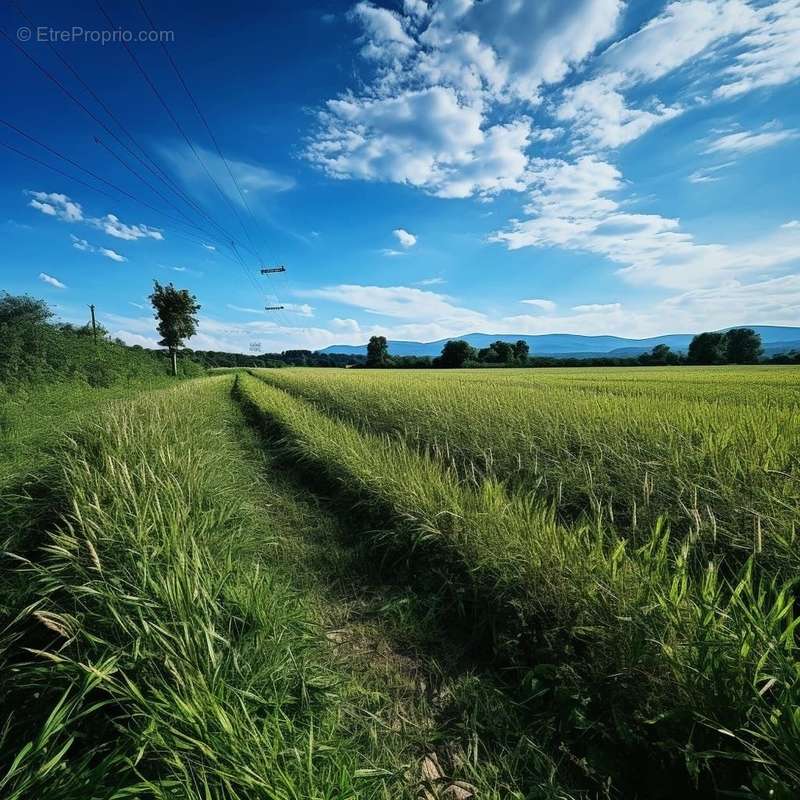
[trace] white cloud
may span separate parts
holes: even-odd
[[[128,225],[120,221],[118,217],[110,213],[101,218],[92,218],[86,221],[113,237],[130,241],[142,238],[151,238],[157,240],[163,240],[163,235],[161,231],[143,224]]]
[[[73,243],[74,248],[84,252],[97,253],[117,262],[125,262],[127,259],[115,251],[110,249],[94,245],[83,239],[71,234],[70,237]]]
[[[724,163],[700,169],[693,172],[688,176],[688,180],[692,183],[698,184],[716,182],[722,179],[716,173],[732,166],[737,162],[729,161]]]
[[[402,228],[393,229],[393,234],[397,239],[401,246],[405,248],[412,248],[417,242],[417,237],[409,232]]]
[[[800,220],[795,219],[782,224],[780,227],[784,229],[791,229],[800,227]]]
[[[537,104],[540,85],[557,82],[594,51],[598,43],[614,33],[623,0],[576,0],[570,3],[549,0],[527,3],[516,0],[442,0],[430,4],[409,0],[401,14],[360,1],[352,14],[363,25],[362,54],[384,61],[360,95],[349,93],[329,101],[318,115],[318,127],[305,150],[305,157],[335,178],[404,183],[441,197],[462,198],[477,195],[487,198],[503,191],[523,191],[526,185],[527,149],[534,140],[552,138],[552,132],[536,132],[527,113],[509,112],[511,99]],[[493,107],[506,119],[494,119]]]
[[[182,181],[193,188],[202,187],[209,196],[219,201],[220,196],[214,184],[214,180],[233,203],[239,206],[252,205],[259,194],[273,194],[292,190],[296,185],[295,178],[280,174],[266,167],[246,161],[234,159],[226,155],[226,160],[245,198],[240,195],[228,172],[225,162],[215,153],[199,146],[195,145],[200,161],[188,146],[182,143],[173,142],[159,147],[160,153],[169,161]],[[209,178],[209,174],[213,177],[213,181]]]
[[[800,136],[800,132],[793,130],[763,130],[759,132],[744,131],[723,135],[710,144],[704,152],[709,153],[724,153],[745,154],[777,145],[790,140],[796,139]]]
[[[524,153],[531,130],[531,120],[524,118],[507,125],[482,126],[483,116],[479,107],[463,103],[452,88],[436,87],[404,92],[389,98],[347,98],[329,101],[326,110],[320,114],[321,129],[306,150],[306,157],[333,177],[405,183],[442,197],[467,197],[473,194],[491,195],[506,189],[522,191],[527,160]]]
[[[379,252],[383,255],[387,257],[396,257],[403,256],[407,255],[407,253],[390,248],[384,248]]]
[[[405,31],[403,27],[403,17],[387,9],[376,7],[367,2],[359,2],[350,14],[361,23],[364,29],[364,45],[361,52],[366,59],[383,60],[387,58],[401,58],[409,54],[414,46],[414,41]]]
[[[214,245],[203,243],[202,246],[206,249],[211,252],[215,252],[217,249]]]
[[[244,307],[233,304],[226,304],[228,309],[243,313],[254,314],[260,315],[266,313],[264,309],[254,308],[248,307]]]
[[[84,220],[81,205],[62,193],[49,193],[38,191],[25,191],[32,198],[28,205],[47,215],[55,217],[66,222],[79,222]]]
[[[572,307],[572,310],[578,313],[608,313],[620,311],[623,306],[619,303],[613,303],[609,304],[591,304],[577,305]]]
[[[622,266],[617,273],[629,282],[678,288],[701,287],[745,272],[764,269],[792,262],[800,258],[800,249],[796,241],[771,235],[745,246],[735,248],[720,244],[698,244],[691,234],[682,231],[678,220],[654,214],[637,214],[624,211],[619,201],[610,196],[623,187],[622,175],[616,167],[595,157],[584,156],[574,162],[542,161],[537,163],[537,177],[530,204],[525,209],[531,218],[513,221],[510,228],[493,235],[492,240],[503,242],[511,249],[533,246],[562,248],[599,254]]]
[[[417,282],[416,285],[423,286],[440,285],[446,283],[445,279],[438,277],[432,277],[430,278],[424,279]]]
[[[481,326],[488,318],[482,313],[455,305],[452,299],[448,296],[412,287],[400,286],[386,287],[345,284],[298,292],[301,296],[321,299],[358,308],[371,314],[401,319],[411,322],[428,322],[435,319],[439,325]]]
[[[662,13],[650,20],[638,31],[611,46],[601,59],[613,69],[623,71],[633,80],[655,80],[682,66],[702,53],[713,44],[727,37],[749,31],[757,21],[752,8],[743,0],[680,0],[668,4]]]
[[[551,312],[556,309],[557,305],[554,301],[546,299],[537,298],[533,299],[526,299],[519,302],[536,307],[546,312]]]
[[[731,66],[724,70],[724,82],[715,91],[716,96],[723,99],[729,99],[759,88],[781,85],[800,77],[800,0],[777,0],[756,10],[757,19],[750,32],[739,42],[740,52]]]
[[[98,252],[104,256],[114,261],[119,262],[125,262],[127,259],[123,256],[115,251],[114,250],[102,247],[98,247]]]
[[[58,289],[65,289],[68,287],[66,285],[56,278],[46,273],[43,272],[39,274],[39,279],[45,283]]]
[[[629,108],[619,88],[625,77],[620,73],[611,73],[586,81],[566,91],[563,100],[556,113],[557,119],[573,123],[573,133],[593,147],[604,148],[615,148],[637,139],[652,128],[681,114],[684,110],[679,106],[668,107],[659,101],[653,101],[651,110]]]

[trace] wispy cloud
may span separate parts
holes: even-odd
[[[70,237],[73,243],[74,248],[84,252],[97,253],[117,262],[126,262],[126,258],[114,250],[100,246],[93,245],[85,239],[83,239],[71,234]]]
[[[43,272],[39,274],[39,279],[45,283],[58,289],[65,289],[68,287],[55,277]]]
[[[554,301],[547,299],[535,298],[533,299],[525,299],[520,301],[521,303],[536,307],[546,312],[553,312],[556,308],[556,304]]]
[[[714,141],[705,149],[704,153],[723,153],[746,154],[771,147],[800,137],[800,131],[794,130],[763,130],[758,132],[752,131],[744,131],[728,134],[720,137]]]

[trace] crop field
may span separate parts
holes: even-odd
[[[0,407],[0,508],[5,554],[0,589],[3,726],[0,736],[0,798],[66,800],[157,798],[290,800],[528,798],[796,797],[800,786],[800,639],[797,633],[800,496],[800,370],[790,367],[721,368],[405,370],[276,369],[228,372],[180,382],[91,392],[67,388]]]

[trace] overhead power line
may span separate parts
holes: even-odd
[[[147,163],[123,141],[119,137],[113,130],[77,97],[48,69],[35,58],[3,29],[0,27],[0,34],[43,74],[47,78],[52,82],[74,103],[146,169],[163,182],[185,202],[191,206],[224,234],[226,241],[233,238],[230,234],[193,200],[178,188],[171,179],[163,177],[163,170],[157,171]],[[107,108],[73,67],[64,59],[53,45],[48,42],[50,49],[71,72],[81,84],[101,105],[105,110]],[[109,109],[107,112],[133,142],[136,143],[133,137]],[[33,26],[33,22],[15,2],[15,7],[24,19]],[[141,145],[136,145],[145,153]]]

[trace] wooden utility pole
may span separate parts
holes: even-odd
[[[93,336],[94,344],[96,349],[97,343],[97,332],[95,312],[95,305],[90,303],[89,307],[91,312],[91,317]]]

